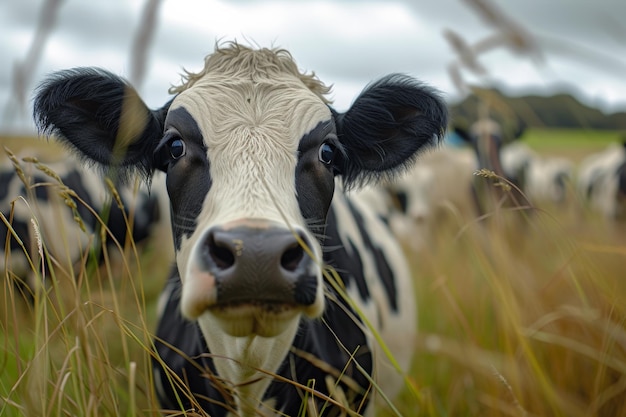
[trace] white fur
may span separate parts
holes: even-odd
[[[616,197],[618,185],[618,180],[616,174],[616,170],[626,159],[626,151],[621,144],[611,144],[603,151],[591,155],[584,159],[579,166],[578,175],[578,191],[583,199],[589,198],[588,202],[592,210],[597,212],[610,219],[618,217],[626,208],[622,207]],[[591,195],[587,196],[587,190],[593,185],[593,190]]]
[[[566,197],[566,192],[560,183],[563,179],[567,181],[573,179],[574,167],[571,161],[563,157],[552,157],[540,155],[522,142],[514,142],[503,147],[501,151],[502,166],[506,175],[514,180],[523,181],[523,192],[534,205],[546,202],[553,203],[559,203],[564,201]],[[516,178],[520,175],[524,176],[520,178]]]

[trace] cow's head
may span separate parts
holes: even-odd
[[[522,119],[514,118],[507,123],[501,122],[489,116],[489,109],[484,103],[478,107],[479,118],[468,128],[466,121],[462,117],[455,120],[453,124],[453,128],[456,134],[463,140],[473,147],[478,159],[478,166],[493,171],[500,176],[504,176],[504,170],[501,165],[500,154],[503,145],[510,143],[519,139],[525,133],[526,125]]]
[[[288,53],[282,50],[253,50],[233,43],[207,57],[203,71],[185,76],[184,84],[172,90],[177,95],[161,109],[149,110],[132,87],[119,77],[98,69],[72,69],[55,74],[39,87],[33,108],[40,131],[57,136],[88,159],[122,174],[137,170],[148,175],[156,169],[166,172],[178,269],[183,284],[181,310],[188,319],[198,319],[203,329],[220,327],[229,336],[275,336],[295,326],[300,315],[319,317],[324,307],[321,261],[321,249],[325,220],[334,193],[334,178],[340,175],[348,186],[365,182],[397,170],[411,162],[420,149],[438,140],[446,126],[446,107],[432,90],[407,76],[391,75],[367,87],[346,113],[335,113],[324,96],[329,90],[312,75],[301,74]]]

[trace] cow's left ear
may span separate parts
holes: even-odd
[[[150,110],[141,99],[135,89],[122,78],[98,68],[76,68],[55,73],[42,83],[36,91],[34,102],[34,119],[41,133],[48,135],[55,135],[59,140],[73,149],[83,158],[105,167],[114,166],[121,177],[128,171],[138,170],[148,177],[154,169],[152,155],[162,135],[164,121],[169,104],[158,110]]]
[[[341,114],[335,113],[338,137],[343,149],[342,154],[336,162],[338,171],[347,185],[365,183],[401,169],[414,161],[420,151],[439,142],[443,137],[447,124],[447,108],[443,100],[436,91],[408,76],[399,74],[392,74],[366,87],[347,112]]]

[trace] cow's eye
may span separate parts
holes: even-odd
[[[327,142],[324,142],[320,147],[318,156],[320,161],[326,165],[330,165],[333,161],[333,160],[335,153],[335,146]]]
[[[178,159],[185,155],[186,151],[186,146],[184,141],[178,137],[173,137],[168,143],[169,150],[170,154],[173,159]]]

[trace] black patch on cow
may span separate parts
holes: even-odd
[[[398,191],[394,193],[395,199],[396,200],[401,212],[405,214],[407,213],[408,207],[408,197],[406,192],[404,191]]]
[[[144,240],[148,238],[151,232],[151,226],[160,221],[162,215],[157,196],[151,194],[140,200],[141,205],[136,210],[136,215],[133,224],[133,228],[132,235],[135,242]]]
[[[8,236],[9,247],[10,251],[21,250],[21,247],[18,242],[10,232],[8,228],[3,221],[0,221],[0,249],[4,251]],[[11,224],[11,226],[16,234],[22,241],[26,249],[28,249],[30,245],[28,223],[15,218]],[[10,213],[4,213],[9,221],[10,219]],[[0,256],[4,256],[3,252]]]
[[[78,170],[72,170],[63,176],[62,181],[70,188],[75,191],[78,196],[84,201],[84,204],[74,198],[75,204],[76,202],[78,212],[84,222],[89,225],[91,230],[95,230],[97,225],[97,221],[89,209],[89,207],[97,211],[102,208],[96,205],[90,190],[86,187],[84,182],[82,179],[82,173]]]
[[[326,260],[328,264],[333,266],[341,276],[346,286],[355,285],[362,299],[366,301],[370,298],[370,293],[364,278],[363,262],[361,258],[362,255],[357,249],[352,242],[349,242],[351,249],[350,255],[342,245],[340,238],[332,233],[335,227],[340,227],[337,223],[337,219],[331,207],[328,218],[327,246],[329,249]],[[378,276],[384,288],[391,307],[393,311],[398,311],[397,289],[395,283],[393,272],[383,252],[371,239],[368,232],[364,227],[364,220],[359,211],[348,200],[348,205],[358,227],[364,244],[367,251],[374,256],[374,260],[377,270]]]
[[[622,198],[626,198],[626,161],[625,161],[617,168],[616,173],[618,180],[618,193]]]
[[[334,190],[334,176],[333,167],[319,162],[319,150],[324,141],[329,141],[334,147],[339,147],[339,143],[335,143],[335,127],[332,119],[321,122],[309,132],[300,139],[298,150],[298,160],[295,173],[295,185],[299,207],[303,217],[312,233],[321,240],[326,222],[326,215],[331,203]]]
[[[201,211],[204,200],[211,187],[210,166],[207,157],[207,150],[198,124],[189,112],[183,106],[170,111],[166,118],[164,138],[155,151],[155,160],[160,169],[167,173],[166,184],[170,200],[175,248],[179,250],[183,235],[190,236],[196,228],[196,220]],[[172,159],[168,146],[172,134],[175,134],[185,142],[186,152],[185,157],[178,159]]]
[[[332,207],[328,214],[328,222],[324,258],[325,262],[332,267],[338,272],[346,286],[349,287],[353,285],[357,288],[362,299],[366,301],[371,297],[363,276],[363,263],[361,259],[361,255],[352,242],[349,242],[350,246],[350,252],[347,251],[337,232],[338,225],[336,216]]]
[[[395,281],[393,272],[382,250],[372,242],[371,238],[368,232],[364,227],[365,221],[358,210],[348,201],[349,206],[358,226],[364,243],[368,251],[374,255],[374,259],[377,270],[378,276],[384,288],[393,311],[397,312],[398,310],[397,289],[395,285]]]
[[[34,175],[32,182],[33,186],[31,188],[34,192],[35,198],[39,201],[44,202],[48,201],[50,197],[48,187],[49,187],[50,179],[41,175]],[[25,186],[19,191],[25,196],[29,194],[28,193]]]

